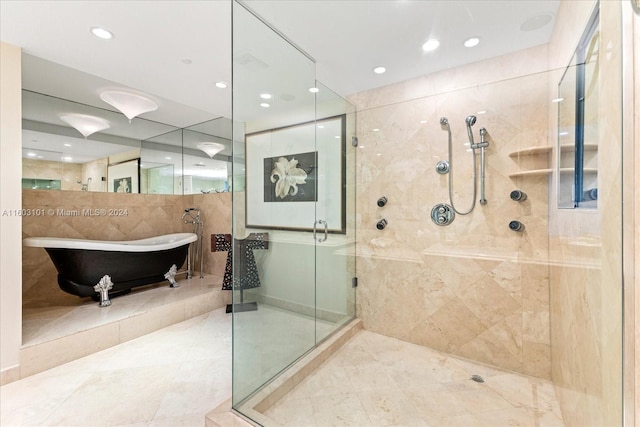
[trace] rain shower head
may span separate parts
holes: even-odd
[[[471,115],[466,117],[465,121],[467,126],[467,131],[470,144],[473,145],[474,143],[473,133],[471,127],[475,124],[476,120],[476,116]]]

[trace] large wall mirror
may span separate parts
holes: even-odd
[[[599,9],[597,4],[569,65],[558,85],[558,96],[554,101],[558,103],[558,208],[596,208],[598,196],[598,151],[599,131],[598,127],[599,67]]]
[[[24,189],[161,194],[196,194],[228,191],[231,153],[231,120],[223,117],[213,118],[199,111],[192,114],[189,107],[184,106],[183,117],[170,124],[138,117],[129,120],[124,114],[104,103],[104,108],[23,88],[23,162],[22,181]],[[78,125],[66,122],[68,116],[98,118],[98,125],[90,130],[78,129]],[[25,62],[55,68],[55,64],[27,56]],[[188,127],[175,125],[189,122]],[[173,111],[180,110],[173,104]]]

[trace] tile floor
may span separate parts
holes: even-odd
[[[203,426],[206,413],[231,397],[231,317],[221,308],[133,340],[0,387],[0,424],[4,427],[40,426]]]
[[[551,382],[505,372],[451,356],[420,346],[366,331],[361,331],[317,370],[305,379],[288,394],[264,413],[276,423],[285,426],[323,427],[328,426],[384,426],[497,427],[518,426],[557,427],[564,426]],[[474,374],[481,375],[486,382],[478,383],[469,378]]]
[[[547,427],[563,426],[552,385],[547,381],[496,370],[423,347],[362,330],[317,370],[264,413],[273,423],[266,424],[303,427],[346,426],[364,427],[369,426],[524,426]],[[223,307],[10,384],[0,387],[0,425],[4,427],[42,426],[204,426],[205,414],[231,398],[231,318]],[[275,345],[280,337],[306,334],[315,327],[311,319],[262,305],[258,312],[246,312],[236,320],[247,333],[240,343],[247,351],[272,340]],[[73,333],[79,312],[58,310],[58,317],[33,315],[25,337],[33,343],[60,333]],[[164,300],[165,289],[156,294],[131,295],[118,300],[119,312],[138,312]],[[282,349],[283,341],[257,359],[251,354],[244,362],[247,367],[264,369],[263,358],[277,358],[290,352],[277,353]],[[83,309],[90,314],[86,324],[99,324],[106,311]],[[469,380],[472,374],[480,374],[486,382],[480,383]],[[56,328],[51,328],[50,322],[57,322]],[[319,324],[320,329],[332,326]],[[197,292],[195,288],[184,293]]]

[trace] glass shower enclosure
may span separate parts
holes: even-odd
[[[355,109],[317,80],[314,60],[265,23],[242,4],[233,1],[233,83],[233,233],[233,271],[226,275],[225,286],[233,289],[233,399],[233,408],[250,418],[250,412],[243,405],[249,398],[355,316],[355,291],[353,284],[355,273],[355,148],[351,142],[355,132]]]

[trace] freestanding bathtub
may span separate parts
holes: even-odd
[[[176,287],[177,283],[174,278],[178,271],[183,265],[188,254],[190,243],[197,240],[197,235],[193,233],[176,233],[131,241],[103,241],[65,238],[43,237],[24,238],[24,246],[45,248],[58,272],[58,285],[66,292],[83,297],[91,296],[95,300],[101,300],[101,307],[110,305],[109,296],[116,296],[128,293],[135,287],[159,282],[168,279],[172,287]],[[190,270],[186,273],[190,276]]]

